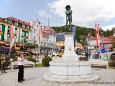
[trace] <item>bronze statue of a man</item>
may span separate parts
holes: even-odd
[[[68,24],[69,21],[69,25],[71,29],[72,17],[72,11],[70,5],[68,5],[64,8],[66,8],[65,15],[66,13],[66,27]]]

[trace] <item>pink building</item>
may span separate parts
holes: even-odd
[[[112,48],[112,43],[114,42],[113,38],[114,40],[115,36],[110,36],[106,37],[102,36],[99,38],[99,46],[106,48]],[[89,37],[88,44],[91,46],[96,46],[96,38],[94,37]]]

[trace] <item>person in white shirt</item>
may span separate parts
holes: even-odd
[[[18,66],[19,70],[18,75],[18,82],[21,82],[25,80],[24,77],[24,58],[23,54],[19,54],[18,59]]]

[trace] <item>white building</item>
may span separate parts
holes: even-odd
[[[45,26],[47,27],[41,26],[41,25],[39,21],[37,20],[35,21],[31,21],[30,24],[32,28],[31,29],[31,36],[30,40],[31,38],[31,43],[33,43],[37,44],[38,33],[41,27],[42,31],[42,35],[40,37],[40,46],[39,44],[40,48],[40,53],[45,54],[52,54],[55,49],[56,45],[56,34],[54,30],[50,27],[50,25]]]
[[[30,42],[31,43],[37,44],[37,42],[38,32],[41,26],[39,21],[37,20],[35,21],[30,21],[31,29]]]
[[[29,23],[22,20],[20,20],[16,18],[12,17],[7,17],[9,18],[0,18],[0,33],[1,31],[0,36],[0,40],[3,41],[7,42],[9,44],[10,31],[10,27],[13,25],[12,29],[13,28],[14,43],[27,43],[28,40],[30,40],[30,30],[31,32],[30,28],[30,24]]]

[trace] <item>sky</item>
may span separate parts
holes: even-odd
[[[41,23],[45,25],[45,26],[48,25],[48,16],[49,18],[49,22],[50,26],[60,26],[65,25],[65,21],[66,21],[65,17],[66,17],[65,13],[65,9],[66,5],[70,5],[72,10],[72,24],[79,26],[85,27],[94,28],[95,22],[99,21],[97,22],[99,23],[101,28],[104,30],[110,29],[111,30],[114,26],[115,28],[115,0],[0,0],[0,17],[4,18],[12,16],[12,17],[29,22],[29,21],[38,19]]]

